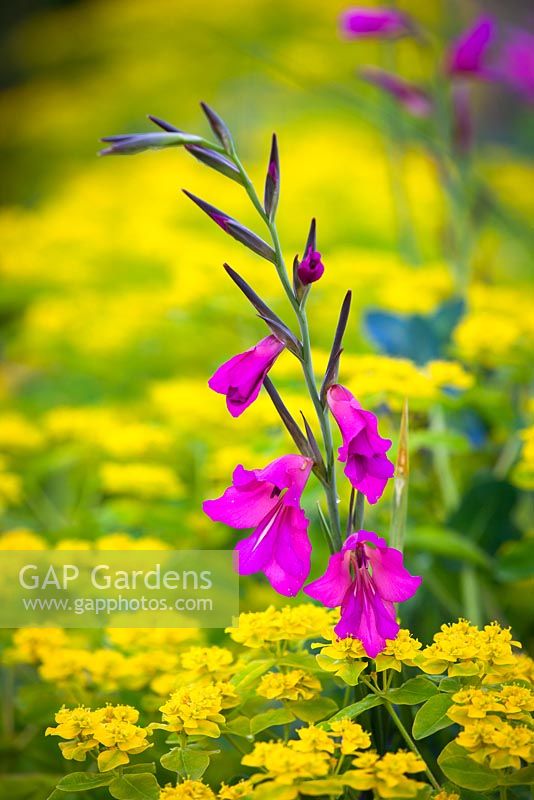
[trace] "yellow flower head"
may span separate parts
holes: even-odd
[[[205,675],[210,675],[223,677],[229,673],[229,668],[233,660],[233,655],[228,649],[215,646],[207,647],[195,646],[187,650],[181,655],[180,662],[182,668],[187,671],[194,673],[198,676]]]
[[[393,669],[399,672],[401,671],[403,663],[409,666],[415,665],[413,660],[417,655],[422,645],[416,638],[412,637],[409,631],[405,629],[400,629],[395,639],[387,639],[385,649],[376,656],[376,670],[379,672],[388,669]]]
[[[167,730],[179,732],[183,731],[189,735],[198,734],[217,738],[220,734],[219,724],[224,722],[224,716],[219,713],[223,706],[223,698],[222,693],[218,687],[214,685],[203,686],[191,684],[181,687],[173,693],[164,705],[160,709]]]
[[[480,763],[488,762],[491,769],[501,769],[505,768],[520,769],[523,761],[529,763],[534,759],[534,731],[529,727],[522,725],[515,725],[496,716],[492,716],[468,724],[458,736],[456,741],[460,746],[465,748],[473,759]]]
[[[371,746],[371,740],[370,736],[359,724],[347,719],[337,721],[329,724],[331,735],[336,738],[341,737],[340,750],[343,755],[352,755]]]
[[[9,652],[9,660],[13,663],[24,663],[35,664],[39,663],[47,652],[66,647],[69,640],[64,630],[60,628],[28,628],[18,629],[13,635],[13,647]]]
[[[475,719],[484,719],[488,714],[504,711],[504,707],[497,693],[477,688],[467,688],[461,690],[453,695],[454,705],[448,710],[447,714],[451,719],[459,724],[464,725]]]
[[[187,779],[176,786],[168,785],[160,790],[159,800],[215,800],[215,795],[209,786],[201,781]]]
[[[291,785],[299,779],[322,777],[328,773],[328,753],[320,751],[306,752],[295,748],[295,740],[287,744],[280,742],[256,742],[251,753],[244,756],[241,763],[245,766],[259,767],[264,769],[270,778],[278,783]]]
[[[309,700],[321,691],[321,684],[318,679],[302,670],[296,669],[285,673],[279,672],[269,672],[262,676],[257,691],[260,696],[265,697],[271,700],[275,699],[280,700]]]
[[[222,783],[217,796],[219,800],[242,800],[242,798],[246,798],[253,793],[253,783],[249,780],[244,779],[233,785],[228,785]]]
[[[260,612],[252,612],[240,613],[237,625],[226,628],[226,632],[230,634],[231,638],[236,642],[250,648],[260,648],[271,643],[282,639],[281,615],[272,605],[264,611]]]
[[[297,733],[300,739],[293,742],[292,746],[295,750],[312,753],[312,752],[323,751],[329,753],[333,753],[335,745],[331,738],[326,731],[313,725],[308,725],[310,726],[298,728]]]
[[[95,725],[99,723],[99,719],[91,709],[81,706],[72,709],[62,708],[55,714],[55,720],[58,724],[55,728],[49,727],[45,730],[45,735],[55,735],[65,739],[73,739],[77,737],[87,738],[93,736]]]

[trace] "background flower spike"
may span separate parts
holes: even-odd
[[[402,410],[400,428],[398,450],[393,481],[392,515],[389,542],[391,546],[403,553],[408,501],[409,471],[409,414],[408,401],[405,397]]]
[[[352,291],[348,290],[343,300],[331,350],[320,394],[323,404],[326,404],[326,393],[330,385],[337,381],[343,339],[349,317],[352,298]]]
[[[270,155],[265,184],[264,199],[264,208],[267,215],[271,221],[274,219],[278,205],[280,188],[280,167],[277,140],[276,134],[273,134]]]
[[[201,102],[201,107],[207,119],[213,132],[221,143],[226,151],[231,154],[234,150],[234,143],[230,132],[227,126],[219,115],[205,103]]]
[[[228,234],[251,250],[257,254],[274,263],[275,261],[275,254],[273,249],[263,240],[251,231],[229,216],[225,213],[188,191],[183,189],[184,194],[188,197]]]

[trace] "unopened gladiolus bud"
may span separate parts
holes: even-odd
[[[477,78],[487,80],[496,79],[497,72],[486,65],[486,59],[487,51],[495,35],[496,27],[492,18],[484,16],[479,18],[474,25],[458,37],[451,45],[447,54],[446,67],[448,73],[453,76],[460,76]]]
[[[110,145],[99,152],[101,156],[111,155],[133,155],[151,149],[161,149],[169,147],[182,146],[189,144],[198,145],[209,145],[202,137],[181,132],[169,132],[161,133],[156,133],[132,134],[104,137],[100,140]]]
[[[369,66],[363,68],[360,72],[361,77],[368,82],[382,89],[390,95],[413,116],[422,118],[430,116],[433,110],[433,104],[429,95],[422,89],[402,79],[395,75],[375,67]]]
[[[276,133],[273,134],[272,143],[265,185],[264,198],[264,209],[270,220],[273,220],[276,213],[278,203],[280,188],[280,168]]]
[[[232,152],[233,148],[233,139],[227,126],[218,114],[205,103],[201,102],[201,107],[208,121],[213,132],[219,140],[227,152]]]
[[[257,254],[274,263],[276,259],[274,251],[266,242],[247,228],[214,206],[201,199],[184,189],[184,193],[188,197],[228,234]]]
[[[342,14],[341,21],[341,29],[344,35],[350,38],[360,38],[373,37],[391,39],[415,33],[414,24],[408,15],[394,8],[378,7],[371,8],[363,7],[355,7],[349,9]]]
[[[306,286],[320,279],[324,272],[324,265],[321,259],[321,253],[315,250],[310,247],[302,261],[299,264],[297,270],[298,277],[302,284]]]

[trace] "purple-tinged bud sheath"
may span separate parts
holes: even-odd
[[[415,33],[415,27],[409,16],[397,9],[384,7],[355,7],[347,9],[342,15],[340,21],[342,33],[348,38],[365,38],[374,37],[388,39],[392,39]]]
[[[308,285],[320,279],[324,272],[324,265],[321,259],[321,253],[310,247],[305,256],[298,266],[297,271],[298,277],[303,285]]]

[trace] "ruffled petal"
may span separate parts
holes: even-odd
[[[345,557],[344,552],[339,552],[331,555],[328,566],[323,576],[312,582],[303,589],[306,594],[322,603],[328,607],[333,607],[340,606],[347,591],[351,585],[352,581],[348,561]]]

